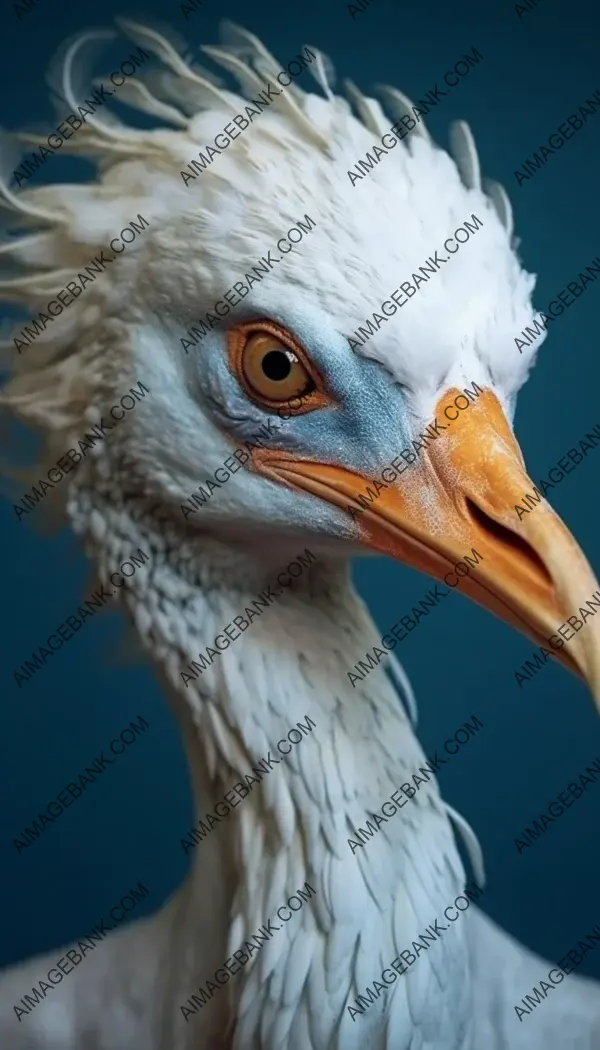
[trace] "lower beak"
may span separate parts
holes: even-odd
[[[260,456],[266,473],[354,513],[361,543],[441,580],[467,555],[475,567],[461,579],[461,589],[479,603],[521,631],[586,680],[600,710],[600,618],[588,622],[593,613],[585,603],[597,597],[598,584],[584,555],[565,525],[540,495],[525,471],[522,455],[496,396],[487,389],[451,426],[442,412],[461,391],[449,389],[435,407],[446,427],[400,476],[384,485],[337,466],[292,459],[285,454]],[[532,494],[532,509],[520,518],[515,509],[527,493]],[[583,625],[574,634],[566,622],[570,619]],[[399,456],[395,461],[400,471],[405,464]],[[359,501],[358,496],[367,491],[371,494]]]

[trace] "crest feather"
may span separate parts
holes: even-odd
[[[450,136],[451,152],[460,174],[464,185],[469,189],[475,188],[481,191],[481,173],[478,155],[473,135],[467,123],[463,121],[453,121],[450,128]]]
[[[397,89],[391,86],[385,85],[379,85],[378,89],[380,93],[386,101],[388,110],[392,115],[395,121],[399,121],[402,117],[407,115],[414,119],[413,104],[407,96]],[[410,134],[415,134],[431,143],[431,138],[423,120],[419,120]]]

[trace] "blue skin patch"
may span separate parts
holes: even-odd
[[[412,436],[404,395],[401,388],[380,363],[357,356],[349,349],[346,338],[333,328],[326,314],[312,307],[309,319],[304,311],[291,307],[273,308],[273,297],[256,293],[245,311],[236,309],[235,323],[267,317],[287,328],[301,343],[325,380],[325,388],[336,404],[284,421],[251,402],[229,370],[223,330],[210,332],[189,355],[197,368],[198,384],[197,397],[206,412],[231,440],[234,445],[257,438],[268,418],[273,419],[272,434],[260,437],[265,446],[317,462],[341,466],[367,477],[377,474],[409,444]]]
[[[514,393],[509,396],[506,402],[506,415],[512,430],[514,422],[514,418],[516,409],[517,393]]]

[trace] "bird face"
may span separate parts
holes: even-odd
[[[222,432],[242,448],[271,419],[268,432],[231,483],[231,500],[245,518],[263,514],[273,528],[288,527],[341,540],[388,555],[441,581],[466,554],[477,558],[477,565],[462,581],[462,589],[474,600],[557,655],[567,668],[586,677],[596,696],[600,685],[600,663],[592,624],[561,647],[558,629],[599,587],[584,556],[564,524],[543,499],[520,519],[514,507],[535,490],[511,427],[511,400],[492,380],[487,367],[471,358],[471,375],[457,362],[430,396],[399,381],[391,366],[352,352],[330,318],[312,309],[310,322],[301,306],[273,308],[266,296],[254,304],[253,315],[212,338],[192,362],[204,407]]]

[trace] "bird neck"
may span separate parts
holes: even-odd
[[[197,816],[197,833],[188,837],[186,852],[202,851],[209,839],[231,839],[249,811],[259,814],[265,825],[261,833],[264,849],[274,855],[300,836],[305,867],[322,859],[313,849],[321,834],[347,856],[349,829],[360,825],[406,778],[406,771],[426,761],[403,706],[381,667],[361,681],[347,674],[378,640],[375,627],[352,586],[347,563],[328,560],[310,548],[265,554],[259,559],[236,554],[225,559],[218,543],[211,552],[204,548],[201,578],[186,601],[185,630],[180,632],[176,669],[171,651],[162,665],[170,674],[171,692],[182,721],[190,764]]]
[[[426,760],[397,695],[380,667],[353,685],[347,673],[377,641],[374,625],[351,585],[348,566],[301,545],[249,556],[226,551],[217,542],[203,545],[201,564],[196,563],[193,581],[170,578],[168,559],[154,574],[158,613],[145,640],[168,688],[183,731],[195,797],[196,821],[191,829],[179,829],[180,846],[191,858],[191,870],[180,896],[176,937],[179,956],[187,961],[180,985],[184,1002],[231,959],[271,920],[280,943],[262,951],[261,967],[247,967],[230,990],[240,995],[281,955],[292,953],[298,935],[319,938],[340,964],[340,983],[334,994],[341,1008],[356,979],[354,959],[366,918],[381,927],[381,947],[396,954],[392,916],[399,887],[418,886],[410,905],[410,929],[428,925],[437,902],[444,905],[463,886],[464,874],[434,777],[365,844],[358,831]],[[302,890],[311,897],[285,922],[277,911]],[[253,1006],[244,1023],[248,1046],[254,1046]],[[144,610],[133,610],[137,623],[148,622],[147,596]],[[258,1011],[262,993],[254,992]]]

